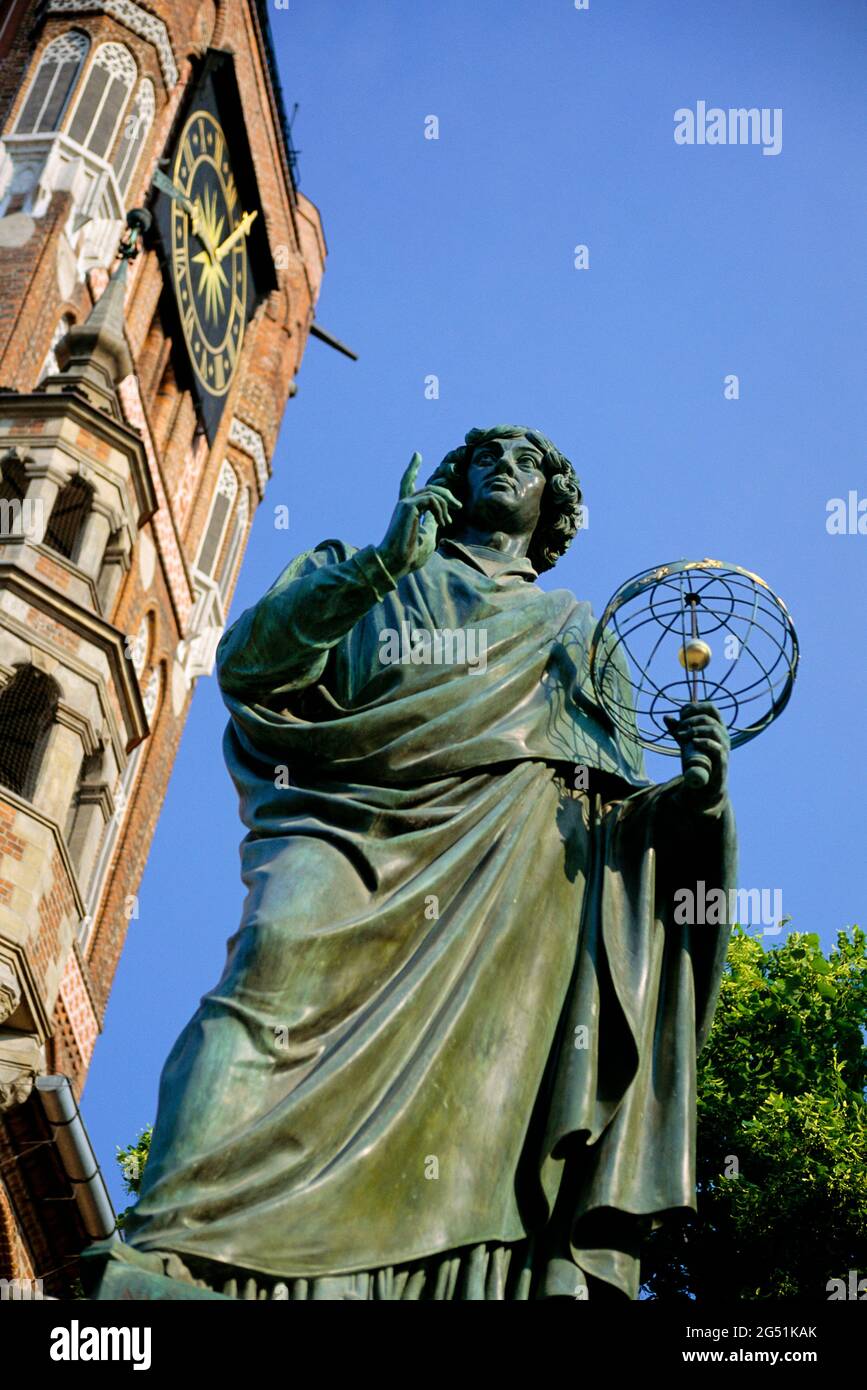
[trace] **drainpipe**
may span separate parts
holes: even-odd
[[[74,1198],[90,1241],[119,1240],[115,1211],[68,1078],[62,1074],[37,1076],[35,1083],[62,1165],[73,1188]]]

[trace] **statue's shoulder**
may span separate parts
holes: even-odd
[[[331,562],[339,562],[349,558],[357,552],[359,548],[346,541],[336,538],[329,538],[319,542],[308,554],[313,554],[327,556]]]
[[[334,538],[327,538],[313,547],[298,554],[290,562],[281,578],[296,578],[322,567],[340,563],[348,559],[359,549],[347,542]]]
[[[288,562],[264,596],[264,600],[268,601],[275,595],[280,595],[297,580],[306,578],[319,571],[347,560],[357,551],[357,547],[337,539],[330,538],[320,542],[315,546],[298,554]]]
[[[595,619],[590,601],[578,599],[570,590],[564,589],[548,590],[548,597],[568,621],[582,630],[592,632],[595,627]]]

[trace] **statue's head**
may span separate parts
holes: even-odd
[[[447,486],[463,505],[450,522],[438,535],[459,538],[465,527],[531,534],[527,555],[537,572],[549,570],[566,551],[580,525],[582,491],[572,465],[545,435],[523,426],[499,425],[489,429],[470,429],[463,445],[448,453],[429,480]]]

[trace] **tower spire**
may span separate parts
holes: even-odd
[[[46,392],[76,391],[84,395],[97,409],[121,418],[115,388],[134,369],[124,330],[124,309],[129,263],[138,253],[140,236],[150,224],[150,215],[145,209],[133,209],[127,215],[129,231],[119,250],[120,263],[112,274],[104,291],[83,323],[72,326],[54,348],[60,371],[45,380]]]

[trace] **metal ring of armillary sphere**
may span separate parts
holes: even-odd
[[[665,722],[665,715],[677,717],[682,706],[691,700],[712,700],[727,727],[733,747],[747,742],[768,727],[784,709],[791,695],[799,659],[798,637],[785,604],[760,577],[736,565],[708,559],[696,561],[682,560],[645,570],[622,585],[610,600],[596,628],[590,650],[590,672],[596,698],[620,733],[647,749],[675,757],[681,752]]]

